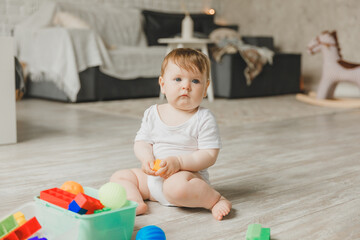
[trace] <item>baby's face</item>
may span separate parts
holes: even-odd
[[[178,109],[185,110],[187,111],[196,109],[201,103],[203,98],[206,96],[206,93],[209,82],[206,78],[206,74],[204,74],[197,72],[190,72],[183,69],[171,61],[169,61],[164,72],[163,76],[159,78],[159,81],[161,88],[162,93],[166,95],[167,100],[169,104]]]

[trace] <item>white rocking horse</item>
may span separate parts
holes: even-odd
[[[323,55],[323,64],[322,75],[315,98],[315,94],[303,95],[305,94],[298,94],[296,99],[309,103],[322,106],[351,108],[352,107],[360,107],[360,100],[352,99],[334,99],[335,88],[339,82],[349,82],[357,84],[360,88],[360,64],[356,64],[344,61],[340,52],[340,48],[338,43],[336,31],[330,32],[326,31],[321,34],[309,42],[308,51],[312,54],[314,54],[321,51]]]

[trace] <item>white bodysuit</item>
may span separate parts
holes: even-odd
[[[135,141],[143,141],[153,145],[153,153],[155,158],[160,160],[170,156],[177,156],[190,154],[200,149],[217,149],[221,148],[221,141],[217,124],[214,115],[207,109],[200,106],[198,110],[188,121],[176,126],[168,126],[161,120],[157,109],[157,105],[151,105],[144,113],[140,130],[136,134]],[[163,178],[149,175],[148,178],[148,185],[150,193],[153,197],[163,205],[172,206],[166,199],[162,192]],[[198,171],[204,180],[209,183],[209,175],[207,169]]]

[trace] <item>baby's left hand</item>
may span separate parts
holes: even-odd
[[[181,165],[178,157],[174,156],[171,156],[161,160],[160,167],[161,167],[155,174],[156,176],[160,176],[164,178],[165,179],[169,177],[180,170],[181,169]]]

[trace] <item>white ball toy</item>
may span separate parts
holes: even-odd
[[[111,182],[107,182],[109,183],[104,184],[99,190],[98,194],[100,202],[106,207],[113,209],[121,208],[127,201],[126,192],[125,188],[119,184],[117,183]]]

